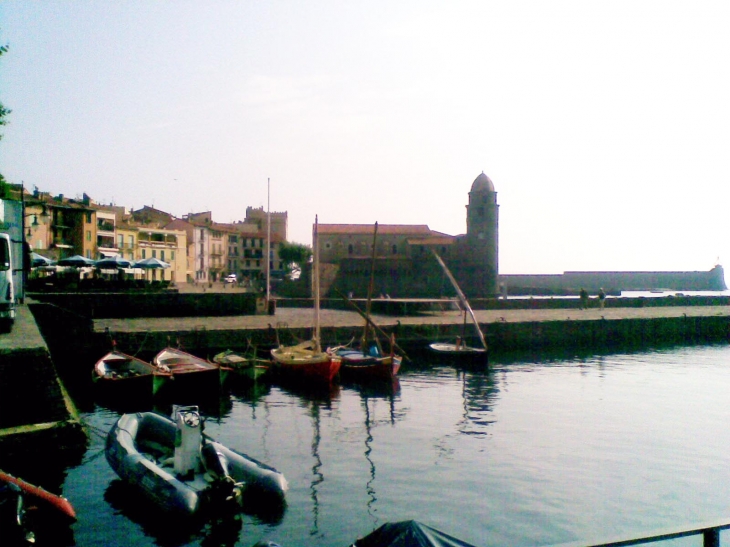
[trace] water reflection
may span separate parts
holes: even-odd
[[[494,423],[493,412],[494,407],[499,397],[499,389],[496,382],[496,376],[492,371],[478,372],[459,371],[462,383],[463,417],[457,425],[457,430],[463,434],[479,437],[488,436],[488,427]]]

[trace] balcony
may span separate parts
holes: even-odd
[[[99,222],[97,225],[97,232],[103,232],[114,233],[115,231],[115,226],[113,223],[107,222]]]

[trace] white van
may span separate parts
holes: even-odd
[[[15,290],[14,292],[11,240],[9,235],[5,233],[0,233],[0,331],[10,331],[14,322],[16,313]]]

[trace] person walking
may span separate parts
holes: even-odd
[[[583,309],[587,309],[588,305],[588,292],[583,288],[581,288],[579,293],[580,297],[580,309],[585,310]]]
[[[601,289],[600,287],[598,295],[600,308],[602,311],[605,307],[605,303],[606,295],[602,287]]]

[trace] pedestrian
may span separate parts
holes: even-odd
[[[580,288],[580,309],[586,309],[588,306],[588,293],[584,288]]]
[[[606,295],[603,288],[600,288],[598,295],[599,301],[600,309],[603,310],[605,306],[605,303]]]

